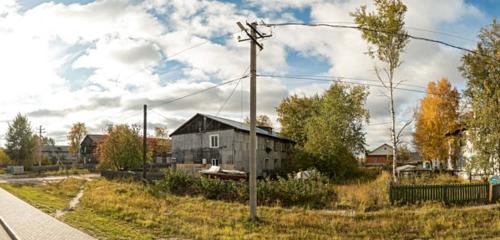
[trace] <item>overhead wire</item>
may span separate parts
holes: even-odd
[[[387,88],[382,85],[373,84],[367,83],[352,82],[344,81],[341,79],[322,79],[306,77],[299,77],[280,75],[257,75],[261,77],[278,78],[290,79],[303,80],[315,81],[332,82],[336,82],[349,84],[356,85],[369,86],[382,88],[387,89]],[[392,87],[395,89],[414,92],[421,93],[425,93],[423,94],[429,93],[426,91],[406,88],[396,87]]]
[[[406,29],[412,30],[437,34],[454,38],[471,42],[477,42],[477,40],[472,39],[461,36],[448,32],[439,30],[422,28],[420,27],[409,26],[405,26]],[[312,24],[343,24],[358,25],[354,22],[344,21],[323,21],[321,22],[312,22]]]
[[[290,22],[286,22],[284,23],[264,23],[263,25],[268,27],[291,26],[297,26],[320,27],[326,27],[337,28],[352,29],[375,32],[407,37],[411,39],[425,41],[435,43],[464,51],[475,54],[478,54],[487,57],[493,58],[492,56],[486,55],[473,50],[472,50],[439,40],[424,37],[416,36],[406,33],[391,32],[377,29],[373,29],[359,26],[353,26],[337,24],[317,23],[312,23]]]

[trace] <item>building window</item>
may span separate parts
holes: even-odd
[[[219,146],[219,136],[218,134],[214,134],[209,136],[210,140],[210,148],[218,148]]]
[[[269,169],[269,159],[266,158],[265,160],[264,169],[265,170]]]
[[[275,169],[279,169],[280,167],[280,159],[275,159],[274,166]]]
[[[210,165],[215,166],[219,166],[219,160],[217,159],[212,159],[212,164]]]

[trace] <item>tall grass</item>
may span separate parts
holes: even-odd
[[[355,209],[364,211],[375,210],[389,205],[388,192],[388,183],[391,177],[388,172],[382,172],[374,181],[370,182],[365,182],[353,183],[345,185],[340,185],[336,186],[336,191],[338,195],[338,199],[337,208],[344,208]]]

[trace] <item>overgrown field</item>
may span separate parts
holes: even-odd
[[[140,183],[131,182],[109,181],[101,179],[85,183],[85,193],[79,205],[72,211],[63,216],[62,220],[101,239],[150,239],[175,237],[193,239],[356,239],[360,238],[381,239],[447,238],[460,239],[491,239],[500,236],[500,208],[448,208],[438,205],[429,205],[400,208],[385,207],[376,211],[343,214],[339,211],[307,210],[303,208],[263,207],[258,207],[259,222],[251,222],[247,220],[248,208],[245,204],[211,200],[200,197],[185,197],[169,194],[153,195],[150,188]],[[8,190],[25,199],[34,194],[48,194],[48,189],[59,188],[74,192],[77,188],[72,181],[66,181],[59,184],[35,186],[24,188],[1,185]],[[39,198],[31,198],[31,202],[36,201],[69,201],[68,195],[55,192],[53,199]],[[339,190],[339,199],[345,194],[347,199],[356,197],[348,195],[348,185]],[[360,187],[353,185],[353,190]],[[374,185],[365,187],[371,189]],[[25,190],[30,193],[25,195]]]

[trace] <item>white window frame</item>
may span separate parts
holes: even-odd
[[[219,134],[213,134],[209,135],[209,147],[212,148],[219,148],[220,144],[220,141]],[[214,144],[213,140],[212,142],[213,137],[216,137],[217,141],[215,142],[218,144]]]
[[[211,165],[214,166],[220,166],[220,163],[218,159],[214,158],[211,160]]]

